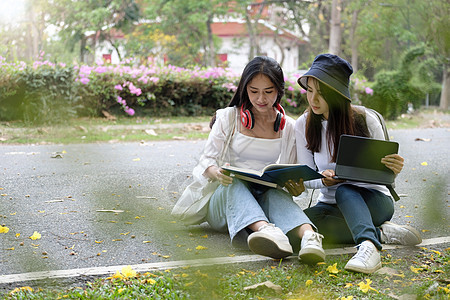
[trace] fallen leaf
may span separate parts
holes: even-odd
[[[157,132],[156,134],[155,130],[151,129],[148,129],[144,130],[145,133],[149,135],[156,136],[157,136]]]
[[[195,248],[197,250],[205,250],[209,248],[202,246],[200,245]]]
[[[117,213],[121,213],[125,211],[122,210],[96,210],[96,212],[102,212]]]
[[[56,199],[54,200],[50,200],[43,202],[46,203],[51,203],[60,202],[64,202],[64,200],[62,199]]]
[[[423,268],[416,268],[412,266],[410,266],[410,270],[415,273],[417,274],[421,271],[423,271]]]
[[[423,166],[427,166],[429,164],[426,162],[422,162],[421,165]]]
[[[53,152],[51,156],[51,158],[63,158],[63,156],[61,152]]]
[[[15,288],[12,292],[11,290],[10,295],[12,295],[18,292],[22,291],[26,291],[33,292],[33,289],[32,288],[28,286],[23,286],[25,287]]]
[[[244,286],[244,291],[249,290],[253,290],[261,287],[264,288],[268,288],[273,290],[278,293],[282,292],[282,287],[278,285],[273,284],[271,281],[266,281],[261,283],[260,283],[245,287]]]

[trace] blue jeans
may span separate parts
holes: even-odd
[[[305,210],[306,214],[317,227],[319,232],[324,236],[324,243],[351,244],[355,243],[359,244],[365,240],[371,240],[377,248],[381,251],[380,234],[379,226],[392,218],[394,211],[394,207],[393,200],[388,196],[376,190],[359,187],[348,184],[343,184],[336,191],[335,197],[336,201],[336,205],[319,202],[314,206]]]
[[[303,224],[309,224],[315,228],[303,211],[293,200],[291,195],[285,191],[247,182],[234,178],[233,183],[227,186],[220,185],[210,199],[206,219],[210,226],[215,230],[221,232],[229,232],[232,244],[235,246],[247,248],[247,237],[251,232],[247,227],[253,223],[260,221],[265,221],[274,224],[281,229],[284,233],[288,235],[294,250],[300,246],[300,241],[299,237],[292,234],[288,234],[291,230]]]

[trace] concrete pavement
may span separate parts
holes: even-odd
[[[170,215],[171,208],[182,191],[189,181],[189,177],[205,141],[170,141],[147,143],[22,146],[0,145],[0,224],[9,228],[9,233],[0,233],[0,279],[17,274],[89,268],[108,268],[112,266],[154,264],[169,265],[179,261],[236,256],[247,256],[252,253],[231,248],[228,235],[214,232],[206,225],[185,227],[177,223]],[[428,129],[400,130],[390,131],[392,138],[400,143],[400,153],[407,160],[404,170],[397,178],[397,191],[401,196],[401,200],[395,204],[396,210],[393,221],[400,224],[410,224],[422,231],[424,240],[439,238],[448,245],[449,211],[449,198],[448,159],[450,152],[450,128]],[[299,205],[306,209],[309,199],[301,197]],[[30,240],[35,230],[42,235],[38,240]]]

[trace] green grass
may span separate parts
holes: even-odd
[[[450,271],[449,264],[449,249],[439,251],[429,248],[416,248],[405,255],[402,250],[382,251],[382,260],[385,273],[367,275],[345,271],[344,266],[350,255],[327,257],[326,263],[313,266],[303,265],[294,260],[284,261],[268,260],[263,267],[243,270],[242,266],[232,265],[176,269],[163,272],[138,274],[125,278],[102,278],[86,284],[82,287],[55,290],[38,288],[31,291],[21,290],[4,294],[5,299],[347,299],[351,296],[355,299],[391,299],[405,294],[417,296],[417,299],[449,299],[450,286],[447,277]],[[280,289],[254,286],[269,281]],[[360,286],[361,282],[367,286],[367,279],[371,281],[369,290],[363,290]],[[336,268],[330,268],[335,264]]]
[[[93,118],[71,119],[65,125],[42,126],[36,126],[19,122],[6,122],[0,123],[0,144],[62,144],[108,142],[124,142],[155,141],[179,139],[206,139],[208,135],[210,116],[201,117],[141,118],[119,117],[114,120],[109,120],[105,118]],[[448,121],[448,113],[429,109],[420,111],[411,115],[405,115],[393,121],[387,121],[388,129],[405,129],[421,127],[449,126]],[[298,116],[292,116],[295,120]],[[203,126],[191,126],[195,124]],[[154,132],[148,130],[153,128]]]
[[[183,124],[205,124],[209,122],[210,117],[174,117],[161,119],[149,118],[118,118],[113,121],[102,118],[80,119],[68,120],[67,124],[59,125],[37,127],[20,122],[13,122],[0,124],[0,143],[5,144],[63,144],[82,143],[105,142],[122,142],[170,140],[175,138],[186,139],[203,139],[207,137],[208,133],[206,129],[207,125],[201,127],[183,126]],[[151,129],[155,130],[152,132],[148,131]],[[167,127],[168,123],[172,126]]]

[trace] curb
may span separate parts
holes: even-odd
[[[196,267],[216,265],[243,263],[252,263],[260,261],[269,261],[273,259],[258,255],[242,255],[233,257],[221,257],[205,259],[186,260],[166,262],[139,264],[131,265],[132,269],[139,273],[160,271],[170,269],[189,267]],[[109,275],[121,270],[126,265],[116,265],[118,266],[86,268],[63,270],[57,270],[5,275],[0,275],[0,284],[4,284],[47,279],[68,278],[83,276],[94,276]],[[325,249],[326,255],[339,255],[356,253],[355,247],[344,247],[340,248]],[[450,236],[445,237],[441,237],[424,240],[421,244],[414,246],[420,247],[439,244],[450,243]],[[389,250],[407,248],[407,246],[395,245],[383,245],[383,250]],[[288,259],[297,259],[296,255],[285,258]]]

